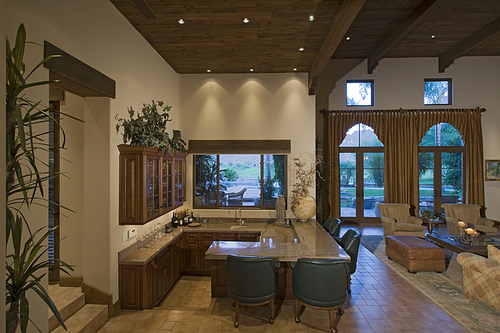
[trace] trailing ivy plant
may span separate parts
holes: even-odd
[[[141,113],[137,112],[137,116],[134,118],[136,112],[131,106],[127,109],[129,114],[129,119],[118,118],[118,114],[115,118],[118,122],[116,128],[117,134],[123,126],[123,141],[126,145],[129,141],[131,145],[145,146],[149,148],[152,147],[165,150],[169,153],[173,153],[177,151],[181,151],[185,152],[184,143],[181,139],[177,140],[172,140],[166,130],[166,124],[171,120],[168,113],[172,107],[165,105],[163,101],[156,102],[153,100],[151,104],[144,104]]]
[[[31,101],[26,94],[29,88],[46,85],[52,81],[26,82],[32,73],[53,57],[47,57],[37,64],[32,71],[27,74],[24,62],[24,54],[26,42],[26,30],[21,23],[16,35],[15,46],[11,48],[8,37],[6,41],[6,260],[5,300],[6,308],[6,332],[13,333],[20,327],[22,333],[26,333],[30,319],[30,305],[26,293],[31,290],[43,300],[64,328],[64,324],[55,305],[41,283],[49,268],[58,269],[66,273],[73,270],[71,266],[58,259],[53,263],[43,257],[48,250],[45,241],[56,228],[43,232],[43,227],[32,233],[27,218],[23,213],[35,204],[47,207],[48,200],[44,198],[43,183],[52,178],[54,174],[39,171],[38,163],[46,164],[36,156],[45,152],[52,147],[44,141],[50,132],[37,132],[32,127],[42,125],[54,120],[49,113],[50,109],[42,107],[41,101]]]

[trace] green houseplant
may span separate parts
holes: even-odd
[[[129,119],[118,118],[118,114],[115,118],[118,122],[116,128],[117,134],[120,130],[120,127],[123,127],[123,141],[126,145],[130,140],[130,145],[152,147],[165,150],[170,154],[177,152],[186,152],[185,143],[181,138],[170,138],[166,130],[166,124],[171,120],[168,113],[172,107],[165,105],[163,101],[156,102],[153,100],[151,104],[144,103],[140,114],[139,111],[134,119],[135,111],[132,107],[128,107]]]
[[[40,67],[53,57],[47,57],[37,64],[32,71],[27,74],[24,62],[24,54],[26,42],[26,30],[21,23],[16,36],[15,44],[12,49],[7,37],[6,42],[6,205],[6,301],[6,332],[13,333],[20,327],[21,332],[25,333],[30,321],[30,305],[25,293],[31,289],[44,301],[64,328],[64,324],[55,305],[41,283],[42,278],[46,275],[49,267],[55,267],[66,273],[72,270],[71,266],[59,260],[52,263],[43,258],[48,249],[44,243],[54,229],[44,232],[42,227],[33,233],[24,212],[34,205],[46,206],[48,200],[43,197],[43,183],[53,177],[50,173],[40,171],[38,165],[42,162],[37,156],[51,148],[44,140],[48,132],[36,132],[33,127],[48,123],[52,119],[47,108],[42,108],[41,101],[35,102],[26,97],[26,91],[30,88],[49,84],[50,81],[27,82],[28,78]]]

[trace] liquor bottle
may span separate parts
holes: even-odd
[[[184,218],[184,226],[187,226],[188,224],[188,215],[186,211]]]
[[[177,228],[178,226],[178,221],[175,213],[173,213],[172,220],[172,226],[173,228]]]
[[[184,220],[181,216],[179,219],[179,226],[184,226]]]
[[[194,218],[193,213],[192,211],[191,214],[188,219],[188,224],[190,224],[194,222]]]

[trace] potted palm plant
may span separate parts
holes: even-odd
[[[48,108],[42,107],[41,101],[36,102],[29,99],[26,94],[29,88],[50,84],[50,81],[27,82],[31,75],[52,57],[44,58],[28,73],[24,62],[24,53],[26,42],[26,32],[23,24],[18,29],[14,47],[10,48],[8,37],[6,45],[6,196],[6,297],[6,332],[13,333],[20,327],[21,332],[25,333],[30,321],[30,304],[26,295],[29,290],[34,291],[47,305],[62,326],[65,327],[57,309],[41,282],[50,267],[55,267],[66,273],[72,270],[71,266],[61,261],[50,262],[43,257],[48,249],[44,242],[55,229],[46,231],[41,228],[33,232],[24,212],[34,205],[45,205],[49,201],[44,199],[43,184],[53,175],[40,171],[38,165],[38,154],[49,149],[48,144],[43,141],[47,133],[39,133],[33,130],[33,126],[49,122],[51,118]]]

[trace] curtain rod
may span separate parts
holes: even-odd
[[[409,111],[426,111],[443,112],[448,111],[471,110],[479,110],[481,113],[486,112],[486,109],[477,107],[478,108],[461,108],[439,109],[405,109],[401,108],[397,109],[377,109],[367,110],[369,109],[363,110],[350,109],[340,110],[329,110],[323,109],[319,112],[323,114],[330,113],[344,112],[349,111],[347,112],[356,111],[361,113],[374,112],[386,112]]]

